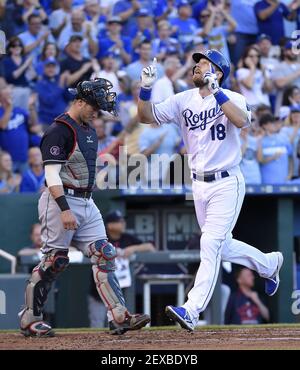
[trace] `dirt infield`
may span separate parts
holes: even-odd
[[[176,328],[145,329],[135,332],[129,332],[122,336],[118,337],[109,335],[107,331],[87,330],[73,331],[68,331],[58,330],[55,338],[24,338],[19,333],[13,332],[0,332],[0,350],[23,349],[48,349],[46,350],[58,349],[69,350],[67,349],[124,350],[142,349],[149,350],[175,350],[234,349],[300,349],[300,325],[290,325],[282,327],[274,326],[250,327],[203,327],[193,333],[189,333],[183,330]]]

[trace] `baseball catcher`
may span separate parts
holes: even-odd
[[[43,309],[51,286],[59,274],[67,268],[69,263],[68,252],[68,246],[73,245],[89,257],[92,263],[93,275],[98,292],[108,311],[108,320],[111,333],[120,335],[129,330],[137,330],[148,324],[151,318],[147,315],[130,314],[126,307],[124,298],[114,272],[115,266],[116,251],[114,246],[108,242],[102,217],[92,198],[92,191],[95,183],[97,148],[97,137],[95,131],[90,124],[100,110],[115,113],[115,105],[116,93],[111,91],[112,85],[108,80],[99,78],[93,81],[83,81],[78,83],[76,89],[70,89],[75,98],[68,112],[60,115],[46,131],[41,142],[41,148],[45,169],[46,187],[39,201],[38,208],[40,222],[42,226],[43,256],[41,261],[33,270],[25,291],[25,308],[19,313],[21,333],[27,336],[53,336],[54,333],[50,325],[43,320]]]

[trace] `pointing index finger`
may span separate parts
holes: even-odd
[[[212,73],[215,73],[215,69],[213,65],[212,64],[211,62],[210,64],[210,69]]]
[[[157,59],[155,56],[153,59],[153,63],[152,63],[155,68],[157,65]]]

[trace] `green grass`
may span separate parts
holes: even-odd
[[[300,324],[298,323],[290,324],[286,324],[273,324],[251,325],[231,325],[223,326],[215,325],[203,326],[197,327],[196,331],[208,331],[212,330],[217,331],[221,331],[243,329],[260,329],[258,328],[264,329],[285,328],[289,328],[300,329]],[[102,328],[58,328],[54,328],[56,333],[76,333],[81,332],[83,333],[105,331],[108,329]],[[177,326],[153,326],[155,327],[144,328],[143,330],[153,331],[172,330],[182,330]],[[18,330],[0,330],[0,334],[9,333],[18,333]]]

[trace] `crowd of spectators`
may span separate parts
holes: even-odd
[[[0,56],[0,193],[23,192],[39,192],[43,189],[44,175],[38,146],[43,133],[55,117],[66,110],[72,98],[68,91],[68,87],[75,87],[80,80],[100,77],[110,79],[118,96],[118,117],[100,113],[95,123],[99,140],[99,155],[110,153],[118,160],[117,151],[120,145],[126,145],[128,155],[142,153],[146,155],[165,153],[185,153],[177,127],[146,127],[138,122],[137,112],[140,72],[156,56],[158,61],[158,79],[153,89],[152,100],[157,103],[176,93],[193,87],[192,76],[192,52],[213,48],[219,50],[232,62],[232,71],[224,87],[244,94],[253,113],[251,127],[241,132],[242,169],[248,184],[270,184],[299,182],[300,134],[300,67],[297,45],[297,40],[293,40],[290,31],[300,29],[300,0],[293,0],[288,4],[275,0],[99,0],[0,0],[0,28],[7,36],[6,53]],[[286,31],[286,21],[291,23]]]

